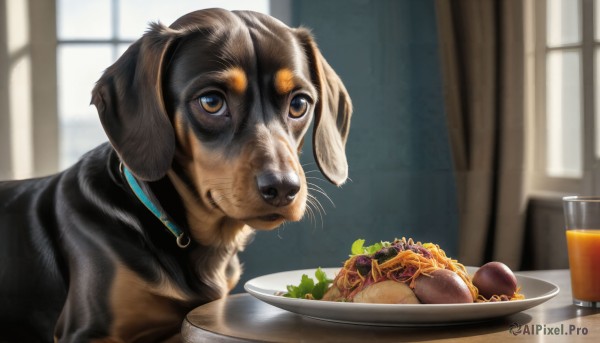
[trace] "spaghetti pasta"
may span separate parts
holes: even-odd
[[[523,299],[525,297],[517,291],[511,297],[495,295],[488,299],[484,298],[473,283],[464,265],[453,259],[447,257],[444,251],[437,244],[429,243],[422,244],[404,237],[390,242],[382,242],[382,249],[372,254],[362,254],[352,255],[344,264],[342,268],[333,281],[333,285],[339,290],[340,296],[343,301],[352,301],[355,295],[370,285],[387,280],[392,280],[407,284],[411,289],[415,289],[415,280],[422,275],[430,276],[433,272],[439,269],[445,269],[455,272],[464,282],[467,286],[474,302],[502,301]]]

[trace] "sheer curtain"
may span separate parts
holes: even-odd
[[[516,269],[520,267],[523,242],[526,204],[524,195],[525,165],[524,133],[525,129],[524,104],[524,51],[523,2],[519,0],[436,0],[441,57],[444,76],[447,117],[455,167],[460,217],[459,260],[468,265],[480,265],[489,260],[499,260]]]

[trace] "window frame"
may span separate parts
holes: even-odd
[[[58,63],[58,55],[60,50],[65,47],[85,47],[86,45],[105,48],[109,49],[113,63],[119,58],[128,47],[139,39],[139,36],[134,38],[122,34],[119,27],[121,17],[127,14],[126,11],[122,11],[121,5],[128,0],[110,0],[107,2],[110,7],[109,17],[110,27],[110,32],[106,38],[65,38],[59,37],[58,25],[54,31],[56,34],[56,48],[55,54]],[[64,112],[60,107],[60,99],[61,93],[59,88],[56,95],[59,103],[56,118],[58,130],[58,151],[55,157],[56,158],[59,169],[67,168],[74,163],[74,154],[70,154],[64,147],[64,136],[68,139],[69,135],[65,133],[64,126],[65,121],[63,116]],[[291,0],[283,0],[275,1],[269,0],[268,5],[269,13],[280,18],[285,22],[291,20]],[[57,26],[61,20],[59,10],[59,0],[52,0],[55,4],[55,14]],[[192,5],[202,9],[206,5],[201,1]],[[56,67],[57,71],[60,67],[57,63]],[[243,3],[237,4],[234,6],[243,5]],[[60,78],[60,73],[56,78]]]
[[[55,15],[57,24],[55,31],[56,39],[56,49],[55,53],[57,61],[56,66],[57,74],[57,85],[60,81],[59,64],[59,51],[65,47],[76,47],[76,48],[88,46],[102,47],[110,50],[111,61],[115,62],[121,55],[123,46],[129,46],[134,43],[137,39],[126,39],[120,38],[119,31],[119,21],[122,14],[120,4],[124,0],[110,0],[110,14],[109,18],[110,22],[110,33],[108,38],[63,38],[59,37],[58,26],[61,19],[59,14],[58,1],[54,0],[56,3]],[[56,157],[58,169],[63,170],[69,167],[76,162],[65,149],[62,136],[67,134],[65,129],[62,109],[60,107],[60,88],[57,86],[57,101],[59,105],[57,111],[58,141],[58,149]],[[82,158],[79,155],[77,159]]]
[[[60,130],[58,82],[58,44],[83,43],[107,43],[113,45],[113,53],[119,54],[120,46],[134,42],[127,39],[105,40],[72,40],[66,39],[58,40],[57,23],[58,25],[57,0],[45,0],[43,1],[25,1],[20,11],[28,20],[22,24],[27,28],[18,32],[28,32],[26,46],[16,54],[9,52],[8,42],[9,36],[16,29],[8,26],[0,28],[0,68],[5,73],[0,73],[0,111],[0,133],[0,158],[4,161],[0,165],[0,179],[22,179],[53,174],[62,170],[59,164],[61,157],[60,145],[61,135]],[[15,100],[9,90],[10,76],[15,63],[23,55],[30,59],[27,66],[30,70],[18,79],[25,79],[30,85],[28,95]],[[292,9],[292,0],[269,1],[269,13],[292,27],[293,22]],[[27,144],[22,145],[15,141],[15,131],[12,122],[15,115],[27,116],[25,123],[19,123],[18,131],[26,134]],[[16,113],[8,106],[14,102],[25,103],[32,108],[25,113]],[[13,15],[10,6],[0,5],[0,18],[6,22],[9,15]],[[13,162],[19,158],[18,165]],[[117,30],[113,28],[113,36]]]
[[[55,32],[56,18],[47,14],[55,12],[55,0],[40,1],[6,2],[0,6],[0,20],[7,23],[0,31],[0,68],[0,98],[1,104],[0,123],[2,135],[0,139],[0,157],[2,161],[0,169],[0,180],[9,179],[22,179],[47,175],[56,172],[58,164],[57,105],[56,78],[56,37]],[[12,52],[8,42],[15,33],[22,38],[22,44]],[[11,84],[16,81],[27,85],[27,92],[11,93]],[[19,18],[21,26],[15,27],[8,25],[10,16]],[[16,65],[22,62],[25,70],[13,79]],[[14,119],[20,117],[19,122]]]
[[[57,44],[57,48],[62,45],[75,45],[79,46],[88,44],[101,45],[109,45],[112,50],[112,56],[114,61],[120,56],[119,51],[119,45],[129,45],[136,41],[133,39],[119,39],[118,28],[121,13],[120,12],[119,4],[121,0],[111,0],[111,12],[110,16],[111,22],[111,31],[110,38],[106,39],[91,38],[87,39],[62,39],[57,36],[56,40]],[[60,19],[57,12],[57,24]]]
[[[531,171],[529,181],[531,192],[535,194],[554,193],[563,194],[587,194],[600,192],[600,162],[595,155],[595,139],[600,139],[595,137],[595,111],[594,107],[595,81],[594,50],[600,47],[600,43],[594,41],[594,0],[580,0],[581,43],[551,47],[547,46],[547,13],[546,0],[532,0],[526,9],[530,39],[528,41],[529,47],[526,51],[533,54],[526,56],[528,65],[533,69],[533,89],[530,94],[533,98],[533,104],[530,104],[529,111],[533,117],[528,131],[533,139],[529,142],[534,146],[530,151],[530,159]],[[580,51],[581,94],[582,118],[582,138],[582,174],[581,178],[557,177],[550,176],[546,174],[547,159],[547,128],[546,105],[547,55],[552,51],[567,51],[576,50]]]

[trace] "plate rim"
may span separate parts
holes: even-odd
[[[263,302],[290,312],[309,317],[322,320],[355,324],[397,326],[446,325],[452,325],[464,323],[479,322],[524,311],[541,304],[555,297],[560,291],[559,286],[552,282],[514,272],[518,280],[536,282],[548,287],[548,291],[530,298],[507,302],[470,303],[464,304],[380,304],[322,301],[293,298],[288,298],[275,294],[276,290],[257,287],[255,283],[264,278],[273,278],[280,274],[298,274],[298,281],[302,274],[314,275],[315,268],[282,271],[255,277],[245,282],[244,287],[246,292]],[[436,310],[441,312],[450,310],[469,309],[498,309],[499,306],[505,314],[483,318],[476,318],[460,321],[438,321],[434,320],[422,322],[368,321],[340,320],[335,316],[307,314],[305,309],[316,311],[320,309],[335,310],[347,310],[351,308],[361,311],[366,309],[383,313],[395,313],[399,311],[408,311],[422,314]],[[341,267],[320,268],[327,273],[340,271]],[[467,269],[470,275],[479,268],[468,265]]]

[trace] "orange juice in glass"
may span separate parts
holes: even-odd
[[[566,230],[566,234],[571,280],[573,299],[575,305],[587,307],[600,307],[600,196],[571,196],[563,198]]]

